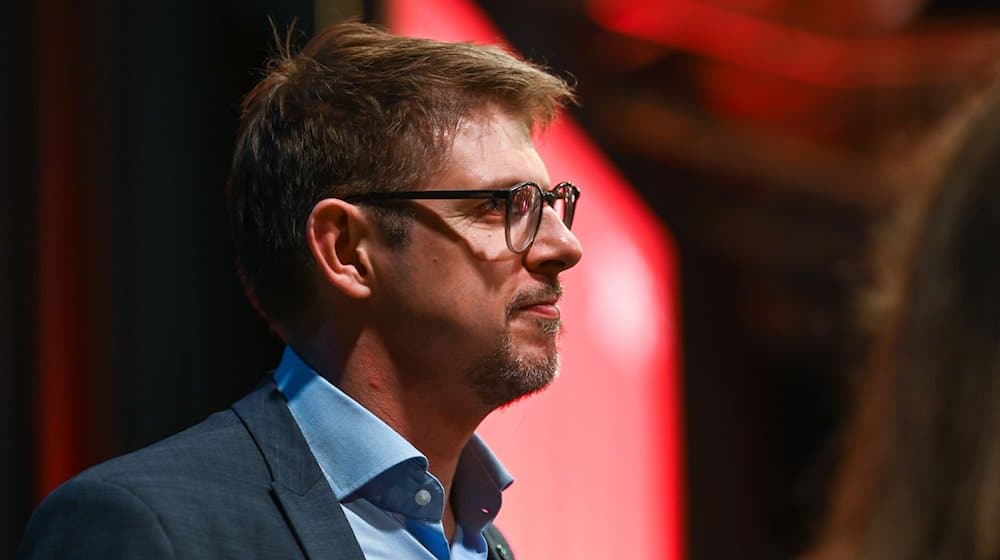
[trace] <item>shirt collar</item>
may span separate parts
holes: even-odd
[[[286,347],[282,360],[274,375],[277,386],[284,395],[306,441],[331,484],[333,492],[338,501],[342,501],[380,474],[400,464],[411,463],[423,469],[427,468],[427,460],[421,453],[384,422],[317,373],[298,356],[290,347]]]
[[[300,358],[291,347],[287,347],[274,377],[279,390],[284,394],[291,412],[339,501],[355,495],[378,501],[385,499],[387,489],[395,485],[392,481],[404,473],[416,484],[428,484],[415,479],[419,473],[427,473],[428,460],[411,444],[383,421],[321,376]],[[470,527],[483,526],[495,517],[501,505],[501,494],[514,480],[488,446],[474,434],[461,453],[453,484],[453,503],[458,521]],[[441,510],[442,503],[431,510]],[[400,503],[411,501],[408,497]]]
[[[475,433],[462,451],[453,483],[453,496],[452,503],[455,509],[456,518],[466,525],[480,529],[495,518],[502,504],[502,492],[512,484],[513,478],[482,440]]]

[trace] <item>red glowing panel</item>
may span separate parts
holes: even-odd
[[[669,46],[691,51],[719,60],[778,75],[801,82],[826,86],[854,85],[859,70],[851,65],[854,61],[843,44],[834,38],[795,28],[791,28],[735,10],[730,10],[693,0],[672,0],[651,3],[640,0],[589,0],[589,10],[595,21],[611,30]]]
[[[906,22],[915,12],[917,4],[904,0],[886,3],[887,12],[868,11],[866,3],[821,2],[810,6],[810,11],[795,10],[766,2],[752,2],[754,11],[768,12],[769,18],[744,11],[736,1],[730,7],[697,0],[587,0],[588,11],[595,22],[611,31],[698,54],[714,60],[809,85],[837,89],[906,86],[916,84],[947,83],[962,79],[995,52],[995,29],[956,32],[943,30],[903,33],[886,32]],[[811,13],[817,21],[795,27],[778,20]],[[811,30],[814,26],[833,28],[824,33]]]
[[[479,430],[518,480],[507,493],[498,522],[520,558],[639,559],[681,559],[682,527],[680,389],[676,299],[676,256],[668,233],[586,136],[567,116],[555,123],[537,145],[554,181],[570,180],[582,187],[581,204],[573,226],[584,247],[584,259],[563,277],[567,293],[561,305],[567,332],[561,341],[562,375],[553,388],[492,415]],[[389,25],[397,34],[496,43],[500,35],[472,4],[457,0],[394,0],[386,4]]]

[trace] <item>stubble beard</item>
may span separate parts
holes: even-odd
[[[537,327],[550,339],[552,350],[541,358],[528,358],[515,355],[512,335],[508,326],[498,340],[494,351],[481,358],[471,365],[467,372],[466,377],[482,403],[492,409],[505,406],[545,388],[553,382],[558,375],[559,359],[555,347],[555,342],[561,330],[561,321],[557,319],[532,319]]]

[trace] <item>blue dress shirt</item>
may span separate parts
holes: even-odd
[[[287,400],[289,409],[344,512],[367,560],[429,559],[446,560],[487,559],[487,545],[481,530],[497,516],[501,503],[501,492],[511,484],[512,478],[480,438],[474,435],[463,450],[453,481],[452,502],[457,528],[450,546],[443,531],[444,489],[440,482],[428,472],[428,461],[419,451],[384,422],[318,374],[287,346],[274,381]]]

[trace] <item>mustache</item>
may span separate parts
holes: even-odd
[[[515,295],[507,307],[507,317],[510,318],[518,309],[535,304],[539,302],[553,300],[551,299],[560,300],[563,294],[563,288],[560,282],[556,279],[546,280],[544,285],[539,287],[523,291]]]

